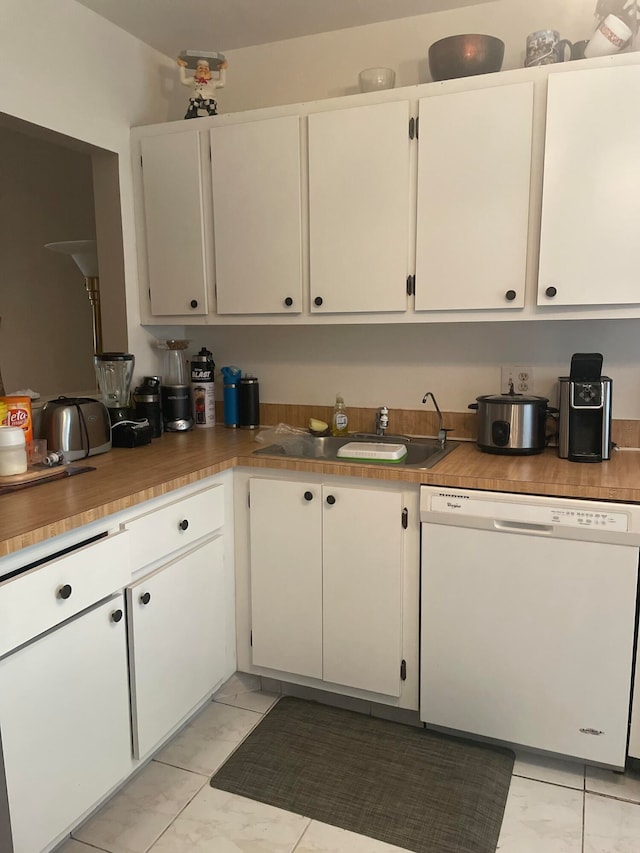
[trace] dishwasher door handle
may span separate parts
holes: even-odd
[[[552,535],[554,529],[552,525],[539,524],[522,522],[495,520],[495,518],[493,523],[495,530],[505,532],[518,532],[535,535],[548,536]]]

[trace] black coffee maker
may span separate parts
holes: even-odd
[[[611,438],[612,379],[601,374],[603,359],[602,353],[575,353],[571,359],[570,375],[566,377],[559,377],[559,431],[558,450],[560,458],[575,462],[600,462],[610,459],[612,443]]]

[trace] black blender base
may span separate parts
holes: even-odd
[[[178,432],[191,430],[193,426],[193,420],[190,418],[184,418],[165,422],[164,423],[164,428],[165,432]]]
[[[145,419],[141,421],[125,422],[120,422],[112,427],[112,446],[132,448],[147,445],[151,443],[153,436],[153,430],[148,421]]]
[[[108,409],[111,425],[113,426],[123,421],[135,420],[135,412],[133,408],[129,407],[108,407]]]
[[[132,448],[149,444],[153,437],[153,430],[147,419],[136,418],[134,409],[130,407],[109,408],[111,427],[111,442],[113,447],[121,447]]]

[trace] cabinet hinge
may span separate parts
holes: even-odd
[[[404,507],[402,511],[402,525],[403,529],[407,529],[408,525],[408,508]]]
[[[406,281],[406,290],[408,296],[415,295],[415,275],[408,275]]]
[[[416,119],[415,120],[412,116],[409,121],[409,137],[412,141],[415,137]]]
[[[406,669],[406,660],[403,659],[401,662],[400,672],[400,676],[402,681],[405,681],[407,676]]]

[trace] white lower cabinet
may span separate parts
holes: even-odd
[[[322,504],[318,486],[255,478],[250,482],[251,598],[251,639],[254,664],[314,678],[322,679]]]
[[[628,750],[628,754],[630,758],[640,759],[640,677],[636,674],[633,685],[629,737]],[[636,640],[636,673],[640,664],[640,632]]]
[[[64,535],[45,546],[36,546],[0,561],[0,853],[40,853],[51,850],[179,728],[235,669],[234,621],[233,537],[228,535],[232,491],[226,490],[233,477],[229,472]]]
[[[400,697],[403,673],[403,579],[405,574],[403,496],[401,491],[342,486],[330,483],[296,482],[255,477],[250,479],[250,546],[251,656],[253,665],[390,697]]]
[[[39,853],[60,836],[107,792],[125,778],[131,769],[131,740],[127,675],[126,629],[123,596],[119,595],[80,615],[0,661],[0,738],[10,827],[3,835],[5,824],[2,818],[2,781],[0,777],[0,849],[17,853]]]
[[[126,593],[130,648],[131,688],[134,756],[142,759],[215,688],[222,678],[225,666],[225,624],[223,579],[223,538],[217,536],[127,588]]]

